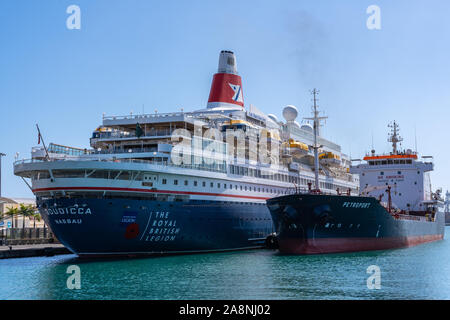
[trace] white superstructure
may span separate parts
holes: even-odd
[[[38,197],[81,197],[86,193],[104,197],[113,193],[117,196],[153,197],[159,200],[175,201],[202,200],[245,202],[264,204],[266,199],[292,192],[297,188],[316,188],[328,193],[345,192],[358,193],[358,179],[349,173],[350,159],[341,152],[341,147],[319,135],[315,145],[313,129],[309,123],[299,124],[296,120],[299,111],[293,106],[286,107],[283,112],[286,122],[279,121],[274,115],[266,115],[253,106],[243,108],[242,87],[237,71],[235,58],[233,52],[225,51],[220,54],[219,73],[215,74],[208,107],[192,112],[180,112],[117,116],[104,116],[102,123],[93,133],[90,143],[92,149],[80,149],[50,144],[47,149],[36,147],[32,149],[32,159],[17,161],[14,166],[15,174],[31,179],[30,187]],[[319,146],[319,186],[315,185],[314,146]],[[262,152],[260,146],[263,140],[267,142],[267,150]]]
[[[353,166],[349,171],[360,176],[360,186],[361,194],[376,197],[387,203],[389,195],[393,207],[405,211],[425,211],[427,207],[438,202],[442,202],[440,189],[433,193],[430,177],[430,173],[434,168],[431,157],[423,156],[421,161],[418,158],[418,153],[411,150],[400,151],[397,144],[402,141],[399,132],[398,124],[395,121],[389,126],[392,131],[389,137],[388,141],[392,143],[392,153],[377,155],[374,150],[363,158],[366,163]]]

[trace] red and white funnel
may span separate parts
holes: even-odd
[[[244,106],[241,77],[237,74],[236,59],[234,53],[230,51],[221,51],[219,59],[218,73],[214,74],[207,107],[209,108],[224,107],[234,107],[238,106],[243,108]]]

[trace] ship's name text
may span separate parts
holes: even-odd
[[[64,208],[48,208],[48,215],[62,215],[66,214],[69,215],[69,214],[73,215],[77,214],[79,215],[83,215],[92,214],[92,212],[90,208],[86,208],[80,207],[81,208],[71,207],[68,207]]]
[[[175,241],[176,235],[180,233],[180,229],[177,225],[177,220],[170,218],[170,212],[155,212],[155,217],[151,224],[149,229],[146,233],[145,241],[158,242]]]
[[[342,207],[347,208],[358,208],[365,209],[370,207],[371,203],[353,202],[344,202],[342,206]]]

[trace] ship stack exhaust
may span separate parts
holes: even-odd
[[[207,106],[209,108],[215,108],[219,107],[234,108],[239,107],[243,109],[244,105],[242,87],[242,81],[237,71],[236,58],[233,52],[224,50],[225,51],[221,51],[219,59],[218,72],[214,74],[211,88]]]

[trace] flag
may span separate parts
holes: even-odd
[[[38,146],[40,144],[41,140],[41,135],[40,130],[38,124],[36,124],[36,126],[38,133]]]

